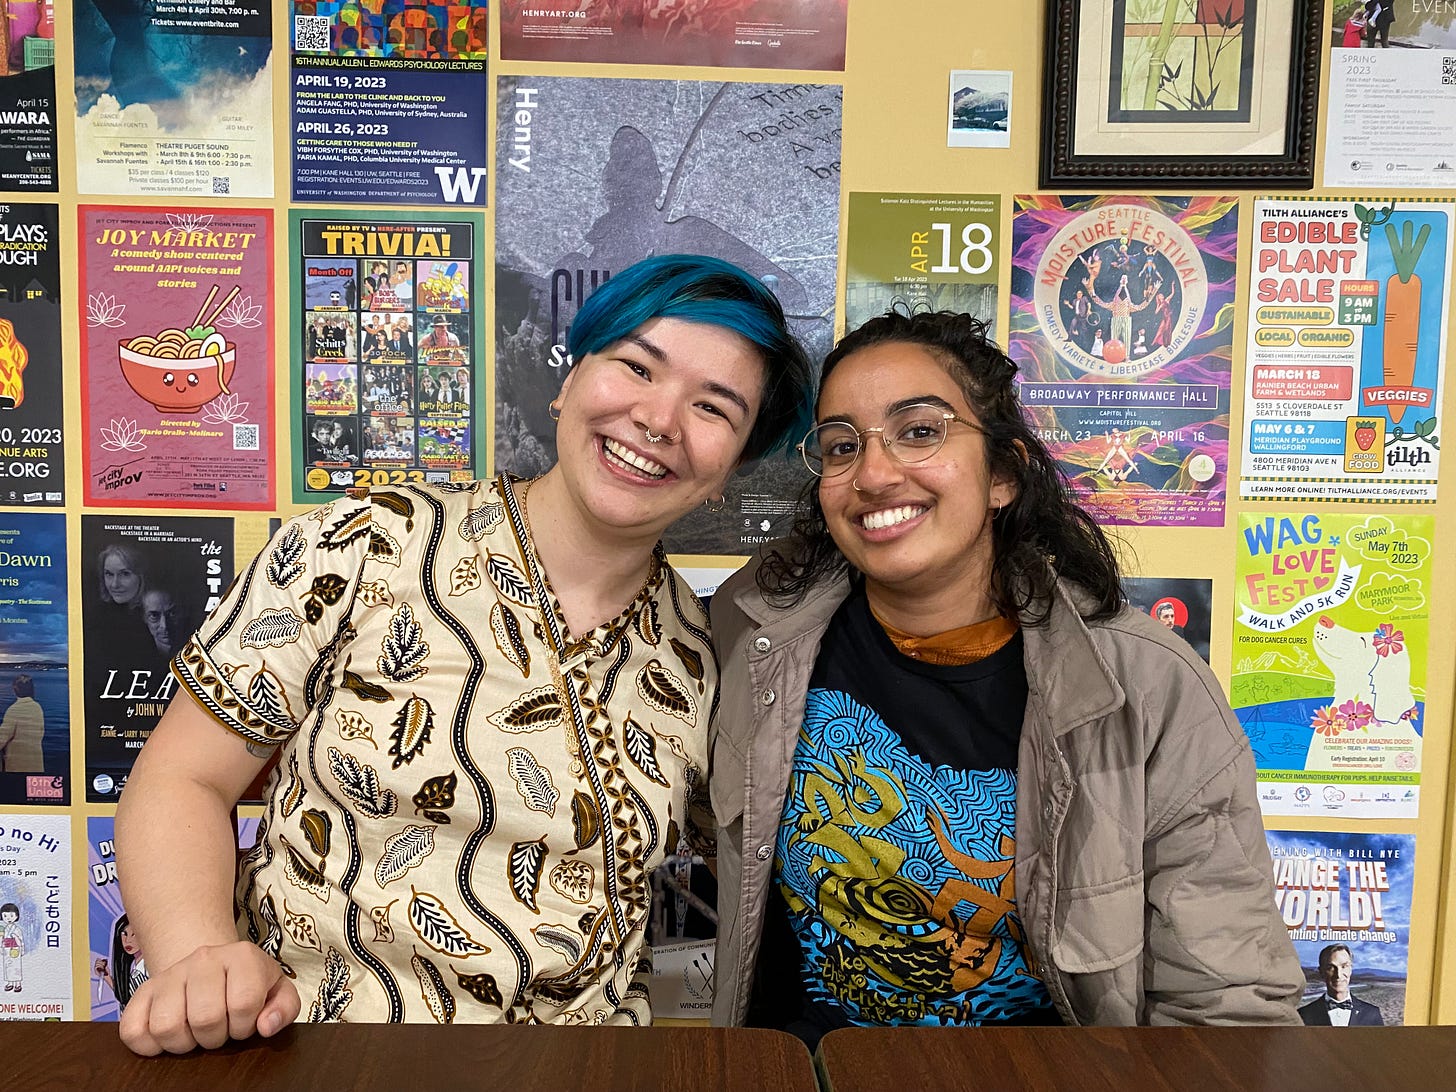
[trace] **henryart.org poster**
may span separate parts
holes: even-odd
[[[1242,514],[1237,541],[1231,703],[1250,740],[1258,769],[1260,800],[1265,814],[1367,818],[1415,818],[1418,813],[1426,703],[1433,523],[1430,516],[1349,515],[1292,510],[1280,515]]]
[[[486,204],[488,4],[483,0],[375,0],[367,5],[333,0],[295,0],[292,4],[290,95],[293,144],[291,193],[294,201],[363,201],[373,204]]]
[[[483,308],[480,263],[475,259],[483,228],[475,213],[443,212],[405,219],[335,210],[291,213],[290,234],[294,490],[294,501],[320,500],[351,486],[471,480],[484,468],[477,456],[483,392],[480,385]]]
[[[771,287],[814,357],[823,358],[833,335],[839,214],[841,88],[833,86],[513,76],[501,79],[498,95],[496,276],[495,467],[531,476],[544,472],[554,461],[554,427],[546,412],[566,373],[568,328],[583,299],[614,273],[653,253],[702,253],[730,260]],[[743,554],[787,532],[807,474],[795,457],[779,453],[743,469],[730,481],[723,511],[698,511],[675,524],[664,540],[670,552],[698,554]]]
[[[1442,430],[1439,411],[1444,384],[1454,205],[1448,202],[1367,198],[1347,201],[1294,199],[1256,200],[1245,396],[1242,496],[1248,499],[1287,498],[1401,503],[1436,500]]]
[[[64,502],[64,467],[58,213],[55,204],[0,204],[0,503],[57,506]]]
[[[79,211],[83,313],[81,357],[86,503],[99,506],[266,509],[274,504],[272,273],[271,211],[265,210],[82,207]]]
[[[845,320],[846,329],[852,330],[868,319],[893,309],[907,311],[948,309],[972,314],[988,324],[988,336],[995,337],[999,274],[997,256],[1000,249],[1000,195],[853,193],[849,194]]]
[[[844,67],[848,0],[673,0],[501,0],[501,49],[503,59],[680,65],[841,71]]]
[[[272,17],[270,0],[145,0],[76,0],[73,13],[76,109],[77,185],[81,193],[100,194],[250,197],[273,197]]]
[[[1270,830],[1265,833],[1273,861],[1275,899],[1307,979],[1298,1010],[1305,1025],[1331,1025],[1329,999],[1351,1002],[1349,1026],[1403,1025],[1407,982],[1415,838],[1408,834],[1376,834]]]
[[[0,512],[0,761],[0,804],[69,804],[70,728],[67,566],[65,517],[58,512]]]
[[[47,1021],[73,1020],[72,937],[72,870],[70,816],[51,814],[6,814],[0,822],[0,978],[5,983],[0,995],[0,1020]]]
[[[1222,197],[1071,197],[1017,196],[1013,227],[1013,261],[1008,352],[1021,368],[1019,394],[1043,440],[1058,460],[1082,503],[1110,524],[1222,526],[1228,475],[1228,422],[1238,201]]]
[[[174,693],[175,681],[167,666],[218,601],[234,575],[236,562],[247,563],[266,543],[267,521],[260,517],[84,515],[81,524],[81,589],[87,800],[113,803],[124,787],[133,762]]]
[[[55,192],[57,188],[56,102],[54,0],[8,0],[5,6],[6,27],[0,55],[0,191],[23,192]]]

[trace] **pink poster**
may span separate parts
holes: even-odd
[[[252,209],[177,209],[83,206],[78,210],[83,257],[81,268],[82,400],[85,461],[85,504],[103,506],[272,510],[274,506],[274,453],[271,211]]]

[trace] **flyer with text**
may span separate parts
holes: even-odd
[[[60,318],[60,277],[58,211],[56,204],[0,204],[0,504],[61,506],[65,499],[63,387]]]
[[[0,192],[57,192],[57,170],[54,0],[10,0],[5,6],[6,32],[0,52]]]
[[[1346,201],[1292,198],[1255,201],[1245,396],[1242,496],[1247,499],[1351,500],[1384,503],[1432,502],[1436,499],[1442,430],[1439,411],[1444,386],[1454,203],[1377,197]]]
[[[853,193],[849,194],[845,320],[847,330],[853,330],[867,320],[893,309],[908,313],[945,309],[968,313],[988,323],[987,336],[995,340],[999,274],[997,255],[1000,250],[1000,195]]]
[[[1080,503],[1110,524],[1222,526],[1228,477],[1228,431],[1237,238],[1238,199],[1229,197],[1017,196],[1013,221],[1009,354],[1019,366],[1018,394],[1039,434],[1070,481]]]
[[[1306,983],[1299,1002],[1301,1021],[1310,1026],[1331,1026],[1329,999],[1351,1002],[1348,1026],[1394,1026],[1404,1024],[1415,851],[1414,835],[1269,830],[1265,833],[1272,858],[1276,903],[1305,973]]]
[[[270,0],[131,0],[75,0],[73,14],[76,116],[75,138],[78,191],[87,194],[269,198],[273,197],[272,17]]]
[[[67,814],[7,814],[0,818],[0,976],[5,984],[0,999],[0,1021],[64,1021],[73,1019],[72,937],[72,889],[71,820]]]
[[[423,205],[454,204],[485,206],[487,197],[488,5],[484,0],[377,0],[368,4],[341,3],[336,0],[292,0],[291,45],[292,200],[296,201]]]
[[[83,434],[85,439],[85,503],[96,506],[271,509],[274,503],[272,260],[272,211],[234,208],[182,209],[82,206],[79,211],[81,245]]]
[[[1265,814],[1349,818],[1415,818],[1418,814],[1425,721],[1431,587],[1433,518],[1415,515],[1353,515],[1291,510],[1281,515],[1241,514],[1236,549],[1236,581],[1230,702],[1250,740],[1258,771],[1260,803]]]

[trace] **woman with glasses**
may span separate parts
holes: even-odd
[[[717,591],[711,606],[722,681],[713,745],[712,801],[719,823],[720,924],[714,1022],[788,1028],[813,1045],[827,1030],[852,1025],[1294,1023],[1303,977],[1275,905],[1249,745],[1209,670],[1184,642],[1122,601],[1116,557],[1096,521],[1072,502],[1051,456],[1023,418],[1013,384],[1016,368],[970,316],[944,312],[877,317],[846,337],[826,359],[815,425],[799,448],[817,478],[794,538],[771,547]]]

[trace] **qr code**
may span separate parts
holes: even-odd
[[[225,176],[212,176],[212,193],[215,195],[228,195],[230,192],[230,179]]]
[[[256,424],[233,423],[233,450],[238,451],[254,451],[259,450],[260,442],[260,427]]]
[[[310,51],[327,52],[330,48],[330,19],[324,16],[294,15],[294,48],[299,51]]]

